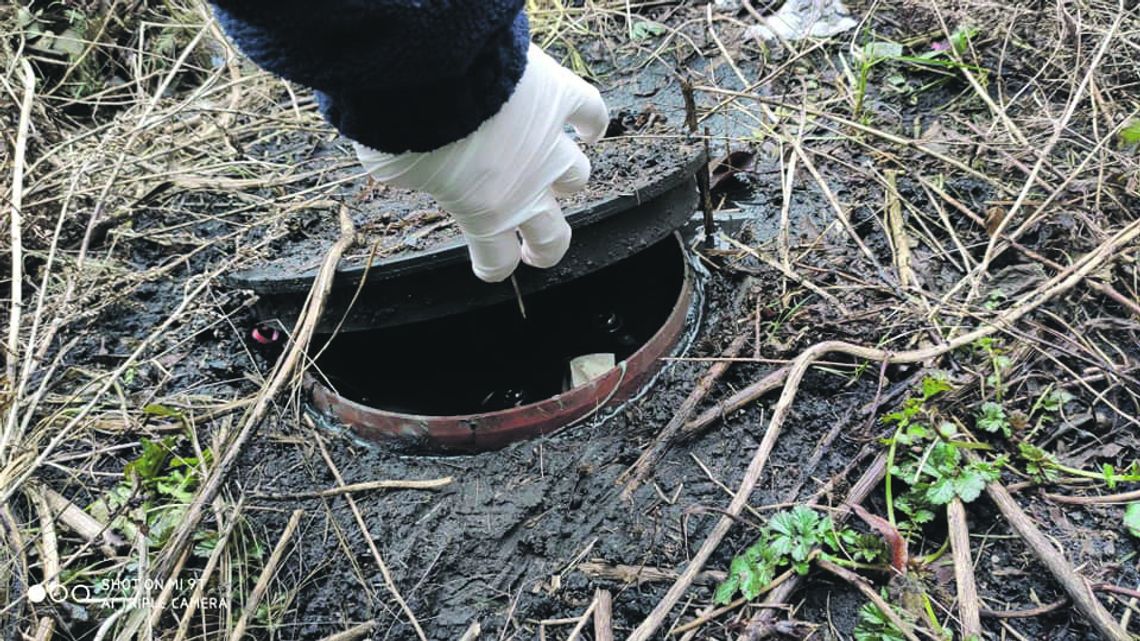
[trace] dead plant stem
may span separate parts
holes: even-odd
[[[270,556],[262,570],[256,583],[231,634],[232,639],[243,639],[249,622],[254,615],[268,589],[269,583],[273,578],[289,544],[304,515],[304,510],[298,508],[292,514]]]
[[[10,308],[5,360],[6,364],[5,371],[12,394],[6,425],[0,438],[0,462],[5,461],[8,448],[16,445],[19,440],[17,432],[19,397],[26,381],[18,378],[21,318],[23,306],[23,211],[24,174],[29,130],[35,94],[35,77],[30,62],[25,58],[20,58],[24,87],[14,152],[11,193],[10,235],[11,255]]]
[[[966,513],[964,505],[960,499],[956,498],[947,505],[947,520],[953,558],[960,624],[960,635],[961,639],[982,638],[980,607],[975,580]]]

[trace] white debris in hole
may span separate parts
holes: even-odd
[[[595,353],[576,357],[570,361],[569,365],[571,377],[571,387],[576,388],[598,378],[615,367],[616,361],[614,353]]]
[[[787,0],[775,13],[764,18],[762,23],[749,28],[746,35],[764,40],[799,40],[807,38],[827,38],[852,29],[858,24],[841,0]]]

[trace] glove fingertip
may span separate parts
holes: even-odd
[[[604,100],[598,90],[584,81],[579,79],[582,84],[583,92],[578,105],[570,115],[568,120],[575,130],[581,140],[586,143],[595,143],[603,137],[609,125],[609,119],[608,110]]]

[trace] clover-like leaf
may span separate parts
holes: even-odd
[[[954,493],[964,502],[968,503],[977,499],[985,488],[987,482],[983,475],[975,471],[967,470],[960,476],[954,480]]]
[[[1003,407],[998,403],[990,401],[985,403],[981,407],[981,414],[977,420],[977,426],[978,428],[991,433],[1001,433],[1008,437],[1011,435],[1011,430]]]
[[[944,505],[950,502],[956,496],[955,483],[955,479],[949,477],[940,479],[930,486],[926,493],[927,502],[937,505]]]

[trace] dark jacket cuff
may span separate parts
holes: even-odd
[[[431,151],[471,134],[486,120],[496,114],[511,95],[525,69],[529,38],[528,22],[525,13],[520,12],[514,21],[502,31],[491,35],[464,75],[445,78],[422,84],[348,87],[332,91],[316,91],[322,114],[342,134],[376,150],[392,153]]]

